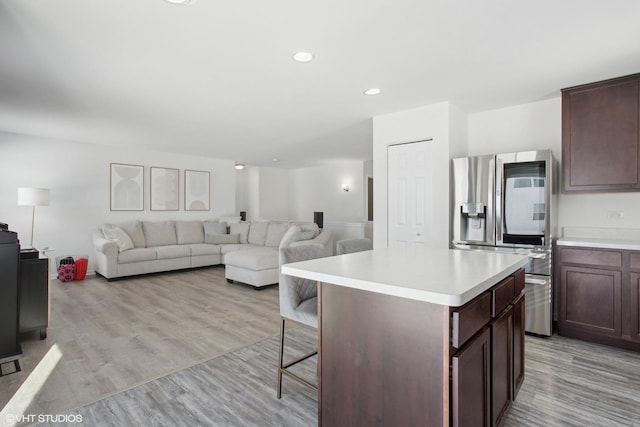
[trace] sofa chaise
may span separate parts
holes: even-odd
[[[106,224],[92,232],[95,268],[96,273],[108,279],[112,279],[143,274],[225,264],[226,281],[246,283],[257,288],[278,283],[279,277],[278,251],[281,246],[297,246],[309,244],[321,245],[328,257],[333,254],[333,241],[331,233],[326,230],[319,230],[315,223],[280,221],[248,222],[235,221],[229,225],[225,220],[211,221],[133,221],[116,225]]]

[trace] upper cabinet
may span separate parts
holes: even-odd
[[[639,100],[640,74],[633,75],[565,89],[562,90],[562,168],[564,192],[601,192],[640,191],[640,121]]]

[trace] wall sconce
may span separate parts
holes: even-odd
[[[349,192],[349,185],[345,183],[346,184],[342,184],[341,187],[344,192]]]
[[[236,170],[243,170],[245,168],[245,164],[237,162],[236,162],[234,167],[235,167]]]

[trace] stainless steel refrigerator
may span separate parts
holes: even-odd
[[[555,180],[557,164],[549,150],[519,152],[452,159],[451,167],[451,248],[466,250],[484,250],[522,254],[530,257],[525,269],[525,288],[526,332],[547,336],[551,336],[553,315],[552,245],[555,234],[555,201],[557,194]]]

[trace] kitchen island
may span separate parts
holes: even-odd
[[[350,425],[498,425],[514,398],[524,377],[524,266],[528,259],[518,255],[412,247],[380,249],[283,265],[282,273],[318,281],[319,349],[318,355],[319,409],[319,425],[333,426]]]

